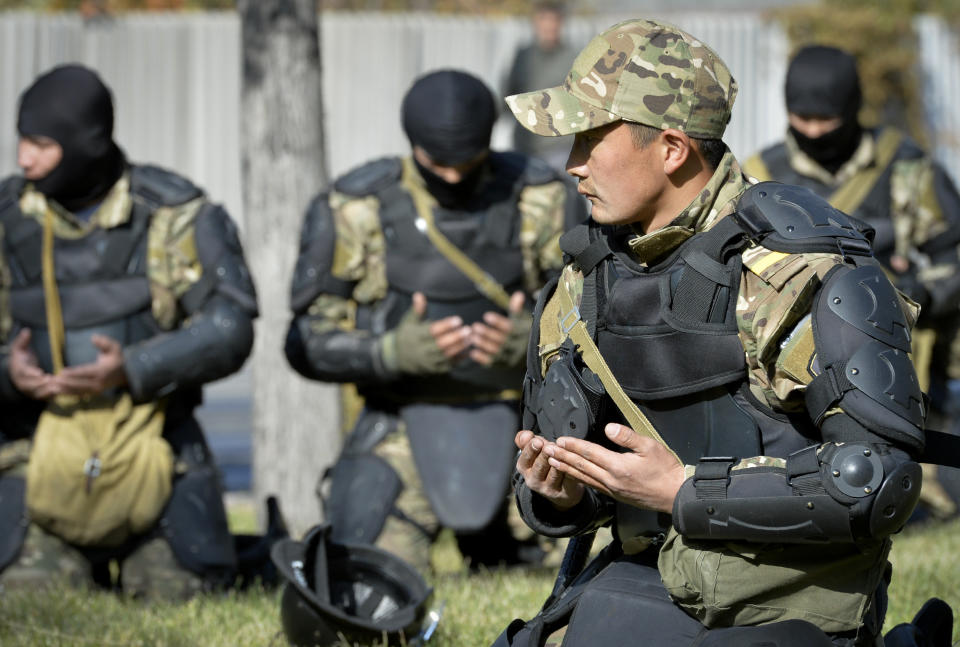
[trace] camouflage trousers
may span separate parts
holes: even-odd
[[[172,601],[185,600],[209,588],[204,579],[179,565],[168,542],[163,537],[153,536],[139,541],[131,547],[113,550],[73,546],[31,522],[17,560],[0,573],[0,590],[39,589],[64,583],[77,587],[100,588],[114,588],[132,597],[152,601]]]

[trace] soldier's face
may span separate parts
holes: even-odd
[[[662,194],[667,177],[664,172],[662,159],[658,159],[658,146],[655,142],[641,149],[636,147],[627,124],[621,121],[577,134],[566,165],[567,172],[578,180],[578,191],[592,203],[591,218],[599,224],[618,224],[638,223],[645,229],[655,216],[657,199]]]
[[[802,115],[794,113],[788,113],[788,117],[789,123],[794,129],[810,139],[816,139],[839,128],[843,123],[843,118],[839,116],[821,115]]]
[[[489,150],[484,150],[473,158],[465,162],[454,165],[441,164],[437,162],[421,147],[415,145],[413,148],[413,154],[416,160],[424,167],[442,179],[449,184],[458,184],[475,169],[486,160],[489,155]]]
[[[18,143],[18,164],[23,170],[24,178],[33,181],[43,179],[59,165],[63,157],[63,149],[56,141],[48,137],[38,136],[22,136]]]

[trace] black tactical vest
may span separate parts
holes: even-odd
[[[97,357],[97,350],[90,341],[92,334],[106,335],[126,346],[157,334],[160,330],[151,310],[151,294],[147,271],[147,233],[153,211],[160,206],[180,204],[201,195],[199,189],[180,177],[155,167],[132,167],[131,172],[131,193],[134,199],[131,217],[125,224],[108,229],[96,228],[86,236],[74,240],[54,238],[54,264],[65,329],[64,364],[70,366],[93,362]],[[4,227],[3,250],[11,274],[10,309],[15,328],[31,328],[32,347],[42,368],[51,372],[52,363],[42,280],[42,249],[43,227],[37,220],[23,215],[19,207],[19,198],[25,182],[17,177],[0,186],[0,222]]]
[[[791,253],[820,252],[870,256],[869,242],[845,215],[799,188],[764,182],[745,191],[735,214],[721,220],[711,230],[694,235],[665,257],[646,267],[632,260],[625,241],[630,235],[589,222],[563,236],[560,245],[585,276],[579,311],[616,380],[685,464],[696,464],[702,456],[748,457],[762,455],[782,458],[810,444],[818,433],[810,419],[777,414],[754,398],[748,389],[745,351],[739,338],[735,311],[742,274],[741,252],[753,241],[771,250]],[[558,413],[558,403],[572,402],[571,408],[588,408],[596,428],[591,437],[603,443],[602,425],[611,421],[626,422],[603,390],[598,378],[585,367],[569,339],[542,381],[538,380],[539,362],[528,356],[528,370],[524,391],[524,429],[535,420],[542,433],[544,425],[563,428],[548,436],[569,435],[578,418],[574,413],[566,423]],[[617,534],[623,540],[640,535],[657,535],[670,525],[666,516],[618,503]],[[563,371],[564,362],[573,367],[574,380],[590,393],[582,400],[558,387],[564,380],[551,378],[551,371]],[[533,339],[530,346],[534,354],[538,340]],[[538,318],[533,326],[536,335],[540,329]]]
[[[912,142],[906,139],[901,141],[891,161],[878,177],[874,185],[855,212],[850,215],[869,224],[876,232],[873,242],[875,258],[886,266],[894,250],[895,236],[891,214],[891,180],[893,163],[900,160],[918,159],[924,156],[923,151]],[[818,180],[798,173],[790,164],[789,152],[785,144],[781,143],[762,151],[760,156],[774,181],[808,188],[825,199],[829,199],[837,188],[825,185]],[[879,138],[880,130],[873,133],[875,139]]]
[[[486,311],[503,312],[502,308],[491,301],[429,241],[423,230],[412,197],[401,182],[401,160],[393,158],[371,163],[346,176],[336,184],[337,190],[350,195],[376,195],[380,204],[379,216],[386,246],[386,271],[389,290],[386,298],[373,306],[360,306],[357,315],[357,327],[380,334],[394,327],[411,306],[413,293],[419,291],[425,295],[428,303],[426,317],[432,321],[456,314],[467,324],[480,321]],[[508,294],[523,288],[524,269],[520,240],[521,217],[518,206],[521,191],[528,186],[547,183],[558,179],[553,172],[524,156],[510,153],[490,153],[490,177],[475,192],[475,202],[462,210],[450,210],[437,206],[433,212],[435,223],[440,232],[501,285]],[[523,377],[523,368],[485,367],[465,358],[450,373],[438,376],[410,376],[390,386],[388,396],[408,400],[435,397],[442,399],[470,399],[511,389],[519,390]],[[367,387],[368,395],[374,394],[375,387]]]

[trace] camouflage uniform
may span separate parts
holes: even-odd
[[[653,565],[675,604],[701,623],[683,630],[702,640],[702,625],[720,630],[801,618],[830,633],[854,638],[870,609],[887,565],[889,538],[828,542],[816,546],[760,540],[693,539],[686,537],[683,516],[675,516],[657,558],[645,556],[654,537],[624,535],[630,527],[620,524],[633,508],[587,488],[578,505],[560,512],[531,490],[518,474],[515,480],[518,506],[530,527],[549,536],[571,536],[613,522],[624,553],[639,553],[613,562]],[[723,62],[706,45],[675,27],[651,20],[621,22],[598,36],[579,54],[563,86],[506,98],[517,119],[535,133],[551,136],[580,132],[626,119],[662,129],[675,128],[697,138],[720,139],[738,87]],[[751,413],[760,429],[760,455],[729,463],[728,484],[786,468],[793,454],[812,449],[819,455],[831,434],[810,424],[805,397],[819,370],[811,312],[824,279],[846,261],[842,255],[830,252],[783,253],[752,242],[738,254],[742,263],[735,303],[735,335],[744,354],[738,402],[741,412],[755,407],[784,422],[778,431]],[[603,226],[592,224],[585,241],[605,242],[608,256],[590,269],[590,278],[598,276],[593,301],[608,304],[598,314],[594,341],[624,389],[638,350],[618,365],[617,352],[627,353],[628,328],[649,329],[645,349],[670,343],[654,302],[632,310],[620,301],[614,322],[609,321],[621,283],[608,284],[626,275],[642,286],[648,272],[659,278],[682,263],[681,249],[724,230],[749,184],[729,149],[697,197],[666,226],[645,234],[631,225]],[[578,309],[584,309],[584,274],[577,263],[565,266],[556,290],[543,306],[537,349],[541,370],[527,377],[535,389],[547,389],[550,381],[542,379],[569,351],[570,316],[577,313],[589,327],[591,314],[562,311],[560,292],[566,292]],[[658,419],[688,426],[696,437],[695,410],[685,408],[686,391],[667,396],[629,396],[656,425]],[[687,479],[676,500],[674,514],[692,490],[699,465],[685,465]],[[643,374],[672,376],[670,362],[655,358],[652,352]],[[539,426],[548,409],[536,396],[524,401]],[[912,300],[894,299],[911,327],[919,311]],[[785,485],[786,479],[763,494],[742,494],[743,509]],[[623,421],[617,411],[601,406],[595,428],[610,420]],[[673,407],[690,413],[684,423],[658,414]],[[653,643],[673,629],[646,626]],[[639,376],[632,384],[645,384],[652,394],[666,378],[643,381]],[[700,364],[738,361],[705,353]],[[660,595],[638,580],[639,599]],[[675,607],[667,606],[655,622],[670,623]],[[735,434],[735,425],[721,424],[716,436]],[[635,299],[646,298],[642,288],[622,288]],[[682,440],[685,430],[658,429]],[[842,408],[834,406],[824,416],[847,415]],[[670,301],[658,306],[677,316]],[[697,363],[695,357],[683,357],[675,362]],[[603,352],[605,335],[608,342],[614,353]],[[863,438],[871,437],[872,430],[862,429]],[[578,355],[587,353],[577,341]],[[673,331],[690,329],[670,324]],[[880,632],[875,621],[869,631]]]
[[[488,407],[513,409],[519,396],[519,381],[444,393],[443,381],[450,382],[449,374],[440,373],[433,385],[400,389],[413,378],[400,375],[383,378],[348,368],[363,351],[354,348],[337,366],[321,372],[308,361],[309,345],[326,335],[344,333],[333,345],[341,349],[376,336],[375,332],[358,325],[358,311],[377,311],[388,303],[392,289],[387,270],[388,243],[381,220],[382,205],[377,195],[343,191],[343,178],[330,193],[319,196],[324,216],[314,207],[307,213],[297,274],[315,295],[297,308],[297,276],[294,280],[295,315],[290,331],[303,339],[303,346],[288,344],[287,353],[293,365],[310,377],[332,381],[355,381],[368,404],[348,442],[346,452],[375,424],[387,424],[391,433],[372,450],[398,473],[404,485],[395,506],[403,516],[390,515],[375,543],[422,569],[429,567],[429,549],[441,525],[424,489],[398,409],[410,404],[425,403],[467,410]],[[562,260],[557,241],[565,226],[583,217],[582,204],[563,180],[544,165],[531,159],[521,164],[532,164],[547,176],[524,187],[506,203],[491,205],[485,218],[493,218],[493,209],[510,210],[519,221],[517,235],[522,261],[522,281],[518,288],[527,294],[528,304],[547,278],[560,269]],[[317,266],[318,252],[309,245],[310,231],[328,218],[332,221],[328,235],[335,241],[328,267]],[[403,195],[427,192],[410,158],[402,161]],[[376,351],[376,360],[389,364],[393,347]],[[381,160],[356,170],[348,179],[385,163]],[[522,362],[523,347],[513,348],[511,363]],[[349,286],[345,293],[336,294],[329,280]],[[499,517],[492,522],[506,534],[505,519]],[[511,153],[513,162],[527,159]],[[450,265],[446,271],[459,275],[458,270]],[[496,543],[491,534],[486,549]],[[505,471],[504,488],[509,476]],[[487,532],[496,534],[492,525]]]
[[[957,406],[950,402],[949,381],[960,379],[960,340],[957,311],[960,306],[960,293],[954,284],[960,259],[960,197],[945,170],[905,136],[889,128],[865,130],[859,145],[848,160],[833,175],[801,150],[791,134],[787,133],[785,140],[752,156],[744,165],[747,174],[760,180],[773,180],[807,187],[876,228],[875,255],[887,269],[892,280],[922,305],[921,315],[914,336],[914,358],[923,390],[931,396],[931,411],[927,421],[931,428],[942,429],[949,426],[949,410]],[[956,504],[936,480],[937,467],[927,466],[923,502],[934,515],[945,517],[956,513]],[[877,172],[873,186],[863,186],[860,203],[844,204],[843,192],[855,189],[862,175]],[[894,256],[910,261],[911,269],[903,275],[889,267]],[[884,141],[891,150],[883,152]]]
[[[236,560],[231,543],[225,553],[208,560],[211,549],[230,540],[219,485],[211,455],[191,410],[199,403],[201,384],[238,370],[252,343],[252,320],[257,307],[232,223],[222,209],[212,207],[198,189],[185,180],[154,167],[132,167],[123,174],[88,219],[79,219],[17,177],[0,184],[6,198],[1,237],[24,222],[42,223],[51,214],[55,239],[82,242],[99,232],[119,232],[130,228],[136,218],[147,218],[147,229],[132,253],[127,271],[144,272],[149,283],[149,314],[155,328],[154,336],[124,346],[128,388],[137,403],[161,398],[167,403],[163,437],[175,453],[173,497],[151,531],[132,537],[118,546],[72,545],[23,516],[24,541],[16,552],[4,552],[5,568],[0,575],[0,587],[9,588],[44,586],[62,577],[75,584],[112,586],[109,565],[112,560],[119,562],[121,589],[134,596],[161,599],[181,599],[231,580]],[[38,404],[25,399],[11,382],[8,367],[9,346],[4,346],[0,355],[3,367],[0,403],[6,413],[0,444],[0,482],[13,483],[24,476]],[[19,321],[10,306],[11,289],[16,287],[9,258],[0,256],[0,336],[9,341],[26,323]],[[205,536],[200,539],[180,521],[171,522],[174,506],[182,512],[183,484],[201,484],[194,522]],[[224,317],[233,317],[220,340],[210,333]],[[236,295],[225,298],[216,294],[233,278]],[[5,519],[21,505],[5,500]],[[75,399],[65,407],[84,408],[84,399]],[[200,561],[183,560],[192,551]],[[131,187],[135,184],[153,189],[156,193]],[[197,362],[198,352],[206,355],[204,362]],[[70,327],[66,308],[63,321]],[[117,399],[120,394],[102,396]]]

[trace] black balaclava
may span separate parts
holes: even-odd
[[[493,95],[484,83],[470,74],[453,70],[443,70],[428,74],[418,79],[406,94],[402,104],[402,126],[412,145],[421,147],[437,164],[453,166],[475,159],[488,149],[493,126],[497,116]],[[460,206],[470,198],[483,174],[484,164],[471,170],[461,182],[452,185],[417,163],[418,168],[429,190],[442,206],[452,208]]]
[[[800,149],[831,173],[836,172],[853,154],[860,143],[862,132],[857,116],[862,100],[859,78],[854,57],[840,49],[824,46],[809,46],[800,50],[790,63],[787,73],[785,87],[786,106],[789,112],[802,116],[813,115],[825,117],[840,117],[843,121],[838,128],[817,138],[809,138],[792,127],[789,129]]]
[[[94,203],[105,195],[122,174],[125,163],[124,156],[112,139],[114,115],[110,91],[93,71],[79,65],[63,65],[55,68],[38,78],[21,96],[17,128],[21,136],[42,136],[51,138],[63,148],[63,158],[54,170],[34,184],[38,190],[70,211],[76,211]]]

